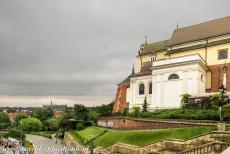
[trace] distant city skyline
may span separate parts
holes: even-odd
[[[147,36],[147,41],[151,42],[168,39],[178,24],[179,28],[219,18],[230,15],[229,7],[230,3],[228,0],[224,0],[220,1],[216,0],[190,1],[176,0],[172,1],[162,0],[151,1],[147,0],[137,1],[139,0],[113,0],[109,1],[105,0],[96,1],[90,0],[83,1],[41,0],[32,1],[28,0],[19,1],[15,0],[1,0],[0,6],[0,106],[41,106],[52,101],[56,104],[63,104],[72,105],[78,103],[88,106],[94,106],[111,102],[115,97],[117,85],[132,68],[132,64],[136,62],[135,57],[139,49],[139,45],[145,41],[145,36]]]

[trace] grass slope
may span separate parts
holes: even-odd
[[[143,146],[147,144],[165,139],[186,139],[205,133],[216,130],[216,128],[214,127],[192,127],[190,128],[181,128],[175,129],[155,130],[142,130],[138,131],[118,130],[109,130],[105,133],[94,140],[94,144],[95,146],[106,147],[119,142],[134,145]],[[93,135],[99,134],[106,129],[100,128],[95,127],[93,128],[87,128],[81,131],[78,131],[78,134],[85,138],[90,138],[90,134],[96,133]]]

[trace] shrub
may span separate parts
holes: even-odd
[[[219,107],[220,99],[220,94],[218,93],[215,94],[210,97],[211,102],[213,107],[215,108]]]
[[[186,93],[179,96],[182,97],[181,100],[181,106],[184,108],[188,102],[188,98],[192,95]]]
[[[139,117],[140,113],[140,107],[134,106],[136,107],[131,108],[133,109],[133,112],[130,114],[135,117]]]
[[[76,129],[79,131],[85,129],[85,127],[82,123],[78,123],[77,125],[76,123]]]
[[[128,114],[128,108],[124,108],[123,112],[122,113],[123,116],[127,116]]]

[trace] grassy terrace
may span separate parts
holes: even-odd
[[[182,128],[174,129],[154,130],[134,130],[130,131],[124,130],[113,130],[96,127],[90,127],[80,131],[71,132],[73,136],[74,134],[76,139],[80,136],[83,138],[90,139],[94,136],[99,136],[94,140],[94,144],[95,146],[106,147],[119,142],[134,145],[142,146],[165,139],[186,139],[205,133],[216,130],[216,127],[200,127]],[[79,135],[75,135],[76,133]],[[103,131],[108,130],[105,132]]]

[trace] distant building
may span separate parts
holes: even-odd
[[[52,100],[50,104],[45,104],[44,103],[43,108],[51,108],[55,111],[64,111],[67,106],[68,105],[62,105],[54,104],[53,105]]]

